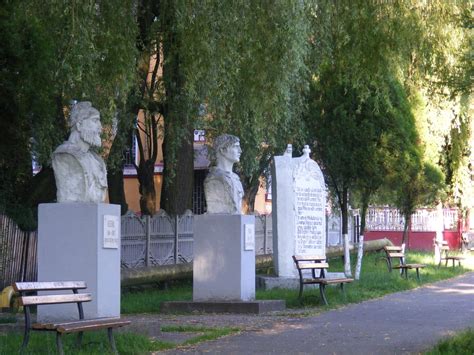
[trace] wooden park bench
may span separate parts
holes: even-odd
[[[28,344],[30,331],[51,331],[56,333],[56,343],[59,354],[64,354],[61,335],[69,333],[78,333],[77,346],[81,347],[83,332],[91,330],[107,329],[109,342],[113,352],[117,354],[113,333],[113,329],[130,324],[130,321],[122,320],[119,318],[106,318],[84,319],[83,302],[88,302],[92,300],[91,293],[78,293],[78,290],[87,288],[86,283],[82,281],[58,281],[54,282],[16,282],[13,286],[16,292],[20,294],[19,300],[20,305],[24,307],[25,320],[24,337],[21,349],[22,354]],[[43,305],[66,304],[67,303],[77,303],[79,319],[76,321],[70,321],[47,323],[32,323],[31,316],[32,307],[39,305]],[[73,291],[71,292],[62,292],[59,294],[37,295],[38,291]]]
[[[447,268],[449,260],[450,261],[452,261],[452,265],[453,269],[455,267],[455,263],[458,262],[458,265],[461,266],[461,261],[464,260],[464,257],[455,255],[451,255],[449,254],[450,250],[450,248],[447,241],[441,241],[440,246],[439,244],[440,254],[440,260],[438,265],[438,269],[443,261],[444,260],[445,261],[445,265]]]
[[[299,274],[299,299],[302,300],[303,289],[304,285],[313,284],[318,284],[321,297],[325,304],[325,305],[329,305],[325,293],[325,286],[332,284],[339,284],[343,293],[344,291],[344,284],[352,282],[353,278],[326,278],[326,271],[329,267],[329,266],[325,258],[310,255],[300,256],[293,255],[292,257],[294,261]],[[310,277],[305,278],[304,271],[311,271]]]
[[[409,264],[405,263],[405,255],[401,246],[385,246],[384,249],[386,255],[386,259],[387,265],[389,272],[392,272],[392,269],[399,269],[401,272],[401,276],[405,276],[406,280],[408,277],[408,269],[416,269],[417,280],[420,281],[419,270],[427,266],[423,264],[419,264],[411,263]],[[394,260],[399,262],[394,265],[393,262]]]

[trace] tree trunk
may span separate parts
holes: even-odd
[[[347,187],[343,187],[342,194],[342,200],[340,203],[342,219],[342,230],[344,246],[344,272],[347,277],[351,277],[352,273],[351,269],[350,254],[349,250],[350,246],[348,232],[348,191]]]
[[[404,218],[405,220],[403,234],[402,241],[402,245],[405,245],[408,249],[408,230],[410,218],[410,216],[406,216],[405,214]]]
[[[175,2],[171,1],[163,3],[161,23],[167,29],[166,35],[163,39],[163,55],[165,59],[163,63],[163,76],[166,94],[166,101],[164,107],[164,139],[163,144],[164,164],[161,206],[170,215],[181,215],[188,209],[192,209],[192,200],[194,173],[194,150],[193,146],[194,118],[197,114],[200,102],[194,102],[185,91],[186,76],[181,67],[181,59],[179,53],[176,49],[181,45],[180,33],[174,31],[177,11]]]
[[[27,193],[27,204],[32,207],[37,207],[38,204],[43,203],[47,203],[56,201],[56,184],[53,170],[51,166],[42,167],[41,171],[33,177]]]
[[[137,177],[139,181],[140,207],[142,214],[149,215],[153,216],[156,212],[156,192],[154,182],[154,161],[148,160],[141,160],[137,168]]]
[[[364,236],[362,233],[359,238],[359,243],[358,247],[357,260],[355,274],[355,279],[359,281],[360,277],[362,262],[364,250],[363,251],[364,243]]]
[[[259,179],[250,179],[245,178],[244,185],[244,194],[242,204],[242,210],[243,214],[250,214],[254,212],[255,208],[255,200],[259,189],[260,183]],[[253,182],[256,180],[257,182],[258,183]]]
[[[128,205],[126,199],[124,188],[123,171],[123,165],[122,168],[118,167],[117,169],[112,169],[107,171],[108,192],[109,200],[110,204],[117,204],[121,206],[121,215],[124,215],[128,210]]]
[[[163,144],[163,149],[165,158],[163,176],[164,181],[161,198],[161,207],[170,215],[182,215],[187,209],[192,210],[192,201],[194,174],[193,128],[188,127],[187,134],[183,137],[173,134],[172,129],[165,121],[165,138]],[[172,150],[176,151],[176,157],[173,159],[174,152]],[[170,142],[173,142],[174,147],[170,147]]]

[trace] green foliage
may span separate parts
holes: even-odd
[[[0,51],[0,61],[2,68],[0,75],[0,94],[2,105],[0,124],[4,139],[0,140],[0,168],[2,181],[0,206],[8,211],[29,208],[29,196],[34,194],[30,189],[32,177],[31,161],[33,157],[46,168],[49,164],[52,150],[67,137],[66,109],[71,100],[89,100],[101,111],[103,124],[110,125],[117,106],[124,98],[132,81],[135,53],[135,24],[133,14],[133,0],[115,0],[104,2],[89,1],[77,2],[27,0],[23,1],[4,1],[0,7],[0,31],[3,45]]]
[[[63,117],[62,109],[72,100],[90,100],[101,111],[104,122],[110,122],[115,110],[117,99],[127,91],[134,60],[134,25],[132,13],[132,1],[110,1],[98,4],[94,1],[66,3],[61,1],[45,2],[34,0],[12,2],[8,29],[14,58],[19,61],[16,67],[7,67],[4,73],[15,77],[13,84],[17,90],[16,97],[20,114],[28,121],[30,128],[27,132],[34,138],[34,151],[38,160],[47,165],[52,149],[64,138],[65,131],[58,130],[56,124],[61,124],[64,130],[65,124],[57,120]]]
[[[240,137],[243,150],[241,169],[242,175],[247,176],[251,185],[258,184],[258,178],[268,165],[270,153],[283,150],[286,144],[301,133],[302,126],[297,123],[304,104],[302,94],[306,88],[307,73],[304,60],[307,49],[308,28],[305,3],[284,1],[270,2],[248,2],[214,1],[188,2],[162,1],[159,6],[153,6],[144,1],[141,5],[143,22],[141,37],[144,63],[138,63],[143,74],[148,70],[151,54],[155,55],[163,66],[163,75],[154,77],[145,85],[145,76],[141,75],[141,89],[135,91],[134,101],[150,115],[151,122],[157,119],[156,112],[164,117],[164,172],[165,186],[162,195],[165,205],[171,201],[184,206],[191,200],[181,196],[190,192],[182,188],[189,183],[183,176],[191,176],[192,164],[188,157],[192,154],[192,147],[188,147],[194,128],[205,129],[210,139],[222,133],[231,133]],[[150,144],[156,146],[157,135],[151,133],[154,128],[150,125],[144,128],[145,136],[150,138]]]
[[[347,188],[357,203],[367,205],[370,195],[380,187],[393,196],[378,192],[384,203],[391,201],[408,213],[418,206],[443,198],[443,179],[445,174],[449,185],[449,176],[455,174],[459,176],[452,193],[458,200],[471,195],[466,183],[461,184],[469,174],[467,170],[470,115],[457,115],[448,140],[450,150],[446,152],[442,172],[437,167],[441,147],[439,138],[448,133],[442,129],[447,125],[428,113],[443,103],[449,107],[458,107],[459,93],[464,93],[465,103],[470,101],[467,95],[471,90],[460,80],[473,68],[465,60],[469,45],[469,5],[468,1],[450,2],[394,2],[387,3],[358,1],[348,2],[321,1],[310,5],[311,23],[311,54],[309,64],[313,74],[314,88],[310,96],[309,129],[312,138],[316,139],[316,151],[330,182],[341,202]],[[362,112],[375,129],[371,129],[355,117]],[[346,121],[332,122],[334,118],[346,117]],[[371,144],[376,136],[378,144]],[[339,86],[339,91],[333,89]]]
[[[449,338],[445,339],[441,341],[431,350],[424,353],[426,355],[466,355],[474,353],[474,329],[468,329],[457,334]]]

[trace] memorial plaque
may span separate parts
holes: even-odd
[[[295,254],[300,255],[308,254],[325,256],[325,209],[325,192],[318,179],[312,174],[309,165],[304,167],[295,169],[294,182],[295,210]]]
[[[120,221],[117,216],[109,215],[104,215],[104,219],[103,242],[103,248],[110,249],[119,249],[119,235]]]
[[[255,225],[253,224],[245,224],[244,227],[244,250],[248,251],[256,249],[255,248]]]

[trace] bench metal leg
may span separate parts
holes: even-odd
[[[419,268],[416,268],[417,279],[419,283],[420,281],[420,279]]]
[[[108,337],[110,345],[114,354],[118,354],[118,353],[115,342],[113,334],[113,328],[109,328],[107,329],[108,333]]]
[[[321,297],[325,305],[328,305],[328,303],[325,293],[325,285],[323,284],[319,284],[319,288]]]
[[[57,332],[56,333],[56,342],[57,348],[59,355],[64,355],[63,345],[62,344],[61,333]]]
[[[299,291],[299,295],[298,297],[300,300],[301,302],[303,291],[303,286],[304,286],[303,282],[300,281]]]
[[[25,327],[23,342],[20,350],[20,354],[23,354],[26,349],[29,342],[30,329]]]

